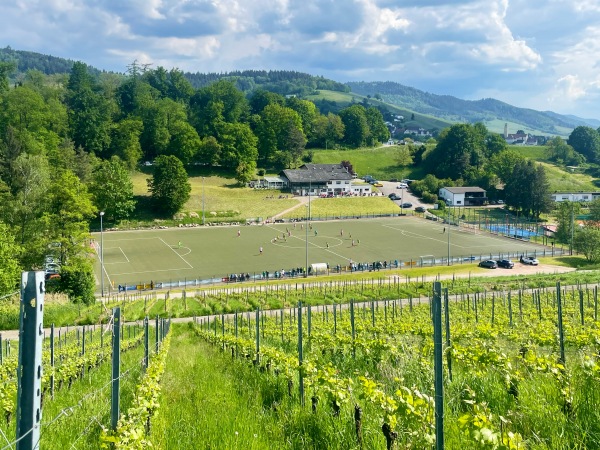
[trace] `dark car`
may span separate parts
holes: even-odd
[[[522,263],[528,265],[537,265],[540,263],[539,262],[536,257],[530,256],[521,256],[520,261]]]
[[[497,266],[503,268],[511,269],[514,267],[514,263],[511,260],[507,259],[499,259],[501,260],[497,260]]]
[[[426,208],[421,206],[419,206],[415,208],[415,211],[418,212],[422,213],[426,212]]]
[[[413,206],[412,203],[406,202],[407,203],[402,203],[401,207],[404,208],[411,208]]]
[[[498,268],[496,261],[492,260],[484,260],[479,263],[479,267],[494,269]]]
[[[398,194],[392,193],[387,196],[392,200],[399,200],[402,198],[396,195]]]

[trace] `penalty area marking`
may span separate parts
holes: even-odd
[[[178,253],[173,248],[173,247],[166,243],[162,238],[158,237],[159,240],[161,241],[182,260],[186,264],[192,269],[195,268],[188,262],[183,257],[183,256]]]
[[[106,249],[106,250],[118,248],[126,259],[126,261],[110,262],[107,263],[105,260],[104,264],[105,266],[108,264],[112,264],[110,265],[117,264],[126,264],[130,263],[130,261],[121,247],[113,247]]]

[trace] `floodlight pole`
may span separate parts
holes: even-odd
[[[404,189],[401,189],[401,217],[403,214],[403,197]]]
[[[99,213],[100,217],[100,223],[101,241],[100,250],[101,272],[101,297],[104,297],[104,268],[103,247],[104,249],[103,242],[103,217],[105,213],[106,212],[102,211]]]
[[[310,216],[311,211],[310,208],[310,198],[311,184],[311,180],[309,180],[308,202],[307,211],[306,222],[305,229],[306,227],[305,248],[305,278],[309,277],[308,276],[308,235]]]
[[[202,224],[204,227],[205,223],[205,190],[204,185],[205,177],[202,177]]]

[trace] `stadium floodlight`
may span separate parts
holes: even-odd
[[[103,250],[104,246],[103,245],[103,217],[105,213],[106,212],[102,211],[99,213],[100,219],[100,225],[101,239],[100,250],[101,272],[101,297],[104,297],[104,265]]]
[[[205,177],[202,177],[202,224],[204,227],[205,223],[205,192],[204,185]]]

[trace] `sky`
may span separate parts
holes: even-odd
[[[600,119],[600,0],[232,0],[1,0],[0,5],[0,45],[82,61],[100,69],[125,72],[131,62],[204,73],[251,69],[266,70],[291,70],[322,76],[338,81],[392,81],[433,93],[473,100],[490,97],[521,107]]]

